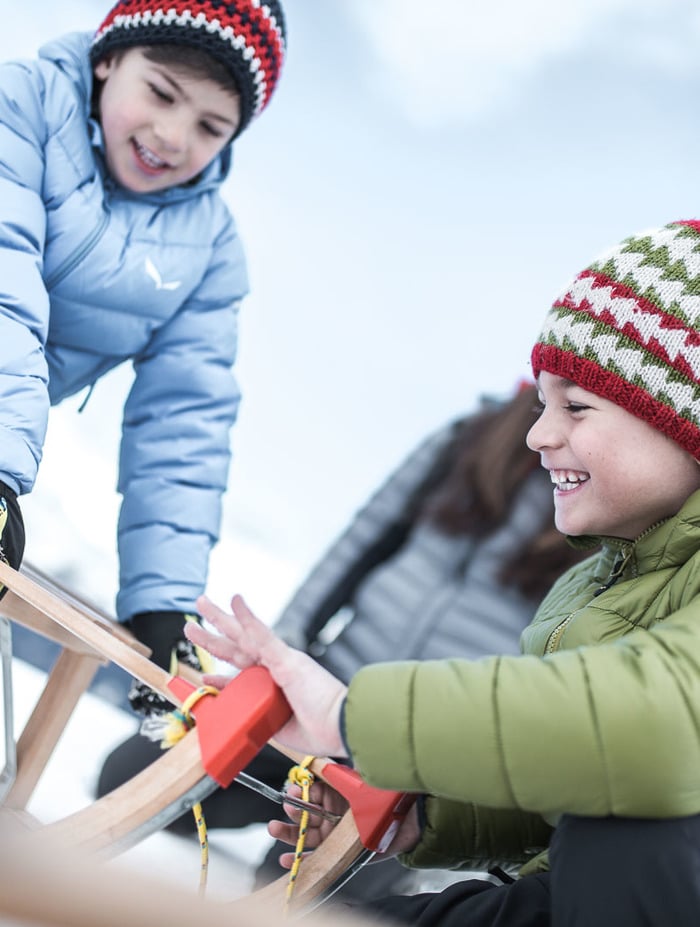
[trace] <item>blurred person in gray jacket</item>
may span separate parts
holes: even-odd
[[[474,658],[495,653],[519,653],[519,636],[555,579],[583,555],[573,550],[554,526],[552,486],[536,455],[527,448],[524,437],[536,418],[537,393],[533,383],[522,383],[507,401],[482,398],[479,409],[428,436],[370,498],[307,576],[275,623],[275,631],[289,644],[308,653],[345,683],[364,665],[377,662],[454,657]],[[216,792],[202,803],[208,828],[237,828],[270,819],[270,801],[234,782],[228,789]],[[415,891],[419,875],[390,860],[364,869],[342,889],[343,898],[369,900],[377,893]],[[97,787],[100,796],[128,780],[161,753],[159,746],[136,734],[107,758]],[[279,788],[284,783],[291,762],[272,748],[265,748],[246,769],[247,774]],[[288,848],[283,844],[273,846],[257,873],[258,886],[286,872],[278,866],[277,856]],[[177,833],[194,833],[194,818],[188,813],[169,827]]]

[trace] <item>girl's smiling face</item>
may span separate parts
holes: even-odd
[[[542,371],[538,379],[538,389],[543,408],[540,416],[527,435],[527,446],[540,454],[542,466],[549,471],[554,485],[555,525],[563,533],[573,536],[586,534],[609,536],[633,540],[654,524],[677,513],[690,494],[700,488],[700,467],[690,455],[662,433],[614,403],[585,390],[562,377]]]

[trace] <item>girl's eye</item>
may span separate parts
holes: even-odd
[[[564,407],[565,410],[573,414],[584,411],[590,407],[583,404],[574,402],[568,402]]]

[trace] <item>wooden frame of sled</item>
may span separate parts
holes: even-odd
[[[0,582],[9,590],[0,602],[0,616],[22,625],[57,643],[62,649],[36,705],[17,740],[15,777],[0,804],[0,815],[9,815],[73,848],[113,856],[171,821],[222,784],[226,787],[268,741],[296,763],[301,758],[270,739],[289,717],[289,706],[262,666],[240,672],[217,696],[207,695],[190,709],[197,725],[156,761],[119,788],[81,810],[51,824],[43,824],[26,813],[26,806],[81,695],[86,691],[99,665],[112,661],[178,706],[197,688],[193,681],[170,675],[148,659],[147,652],[121,625],[28,565],[18,572],[0,561]],[[369,788],[352,770],[325,759],[315,759],[310,769],[348,798],[350,809],[319,848],[304,861],[295,884],[293,905],[302,909],[327,891],[363,854],[380,849],[387,843],[409,804],[405,795]],[[281,905],[286,894],[286,875],[254,895]]]

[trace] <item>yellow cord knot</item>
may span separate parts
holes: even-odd
[[[181,740],[185,735],[195,724],[195,718],[190,714],[193,707],[204,695],[218,695],[218,689],[210,686],[201,686],[190,694],[179,709],[175,709],[167,715],[167,726],[164,731],[161,745],[162,749],[168,749]]]
[[[304,810],[301,815],[299,827],[299,833],[296,846],[294,859],[291,869],[286,891],[285,909],[288,909],[303,856],[304,848],[308,825],[309,812]],[[306,756],[302,762],[289,770],[288,781],[302,788],[302,799],[307,802],[310,800],[310,789],[315,779],[314,775],[308,767],[314,760],[315,756]]]

